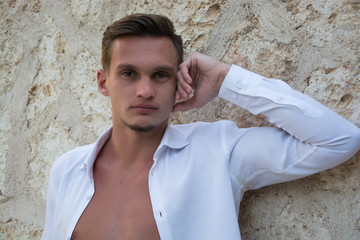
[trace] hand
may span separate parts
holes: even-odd
[[[231,66],[220,62],[213,58],[199,53],[194,53],[180,65],[180,69],[177,74],[177,86],[176,101],[185,100],[174,105],[173,112],[178,111],[185,111],[194,108],[198,108],[203,106],[209,102],[218,95],[221,85]],[[189,96],[193,93],[192,97]]]

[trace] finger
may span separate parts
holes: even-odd
[[[188,99],[193,90],[191,86],[185,81],[180,71],[177,74],[177,91],[182,98],[187,99]]]
[[[192,83],[192,79],[190,75],[191,67],[191,60],[190,58],[186,60],[179,66],[180,70],[179,72],[180,72],[182,77],[186,82],[187,84],[191,85]]]
[[[180,83],[183,81],[180,76],[177,76],[176,81],[177,87],[176,92],[177,96],[176,94],[176,100],[178,100],[178,101],[182,99],[187,96],[187,92],[184,90],[183,86],[184,85]]]
[[[178,88],[176,92],[176,100],[179,101],[183,99],[188,99],[189,97],[189,96],[186,91],[182,90]]]
[[[181,75],[185,81],[189,86],[186,89],[190,95],[192,90],[196,84],[195,82],[197,73],[196,58],[196,54],[193,54],[188,58],[179,66]]]
[[[176,101],[180,101],[182,99],[181,94],[177,91],[176,90],[175,97]]]
[[[195,108],[199,108],[203,106],[204,106],[205,103],[203,103],[199,102],[197,97],[195,96],[193,96],[193,97],[185,101],[181,102],[175,104],[172,111],[174,112],[181,111],[186,111]]]

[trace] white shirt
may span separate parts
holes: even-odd
[[[330,168],[343,162],[348,159],[360,149],[360,131],[357,127],[312,99],[292,89],[285,83],[279,80],[268,79],[233,65],[220,90],[219,96],[255,114],[261,113],[267,116],[270,122],[274,123],[278,128],[272,127],[240,129],[231,121],[222,121],[211,123],[200,122],[184,125],[169,125],[153,158],[154,162],[149,174],[149,189],[154,217],[162,240],[237,240],[241,238],[238,223],[239,205],[245,191],[276,183],[293,180]],[[92,167],[98,153],[112,133],[111,127],[93,144],[77,148],[63,155],[56,160],[51,171],[47,200],[47,212],[45,228],[42,239],[57,240],[70,239],[77,222],[94,193],[94,185]]]

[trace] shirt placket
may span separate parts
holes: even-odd
[[[172,239],[169,225],[168,225],[166,208],[165,210],[160,185],[161,187],[161,177],[159,174],[159,163],[155,161],[154,162],[154,163],[151,169],[150,169],[148,182],[149,186],[149,192],[152,206],[153,210],[154,218],[155,219],[159,234],[161,239],[165,239],[169,240]]]
[[[83,192],[83,197],[80,203],[80,205],[78,209],[81,211],[73,213],[74,218],[71,225],[69,225],[68,238],[69,239],[71,239],[71,237],[78,221],[91,200],[94,194],[95,190],[94,180],[93,177],[92,170],[87,169],[87,167],[85,163],[81,166],[82,170],[83,172],[84,170],[84,179],[86,183],[86,187],[84,187]]]

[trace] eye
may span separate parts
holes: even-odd
[[[125,71],[121,71],[120,74],[123,79],[128,80],[132,80],[136,78],[136,73],[134,71],[130,70],[123,70]]]
[[[156,80],[163,81],[167,80],[169,78],[169,74],[165,72],[158,72],[154,74],[154,77]]]
[[[132,71],[127,70],[125,71],[124,71],[120,74],[123,76],[129,78],[133,77],[133,75],[134,75]]]

